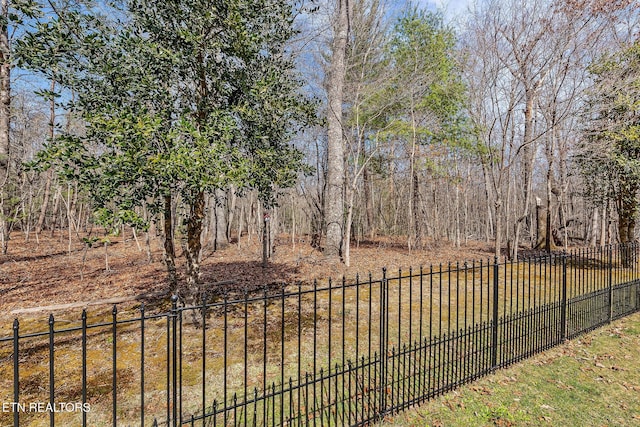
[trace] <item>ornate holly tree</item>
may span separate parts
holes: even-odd
[[[293,18],[295,3],[279,0],[122,0],[107,4],[75,3],[53,8],[22,41],[19,49],[23,66],[37,70],[60,83],[68,95],[63,96],[65,107],[81,118],[82,130],[63,132],[41,152],[39,166],[53,165],[65,179],[77,181],[87,190],[96,211],[104,223],[119,222],[141,227],[146,225],[140,214],[141,206],[163,218],[165,241],[165,258],[172,290],[187,304],[197,304],[206,291],[199,279],[201,243],[206,196],[231,185],[239,189],[255,189],[266,206],[273,205],[278,189],[293,185],[299,172],[305,169],[302,153],[291,145],[291,138],[314,117],[313,103],[301,93],[301,82],[296,75],[288,44],[295,33]],[[173,245],[172,213],[176,204],[185,212],[186,256],[186,279],[183,284],[177,279]]]

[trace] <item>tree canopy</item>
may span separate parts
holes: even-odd
[[[636,43],[626,49],[604,57],[592,65],[591,71],[595,79],[595,83],[585,115],[585,130],[586,138],[578,157],[583,173],[589,178],[585,180],[587,195],[598,204],[611,200],[619,214],[618,232],[620,241],[624,243],[634,240],[636,219],[638,214],[638,190],[640,190],[640,71],[640,43]]]
[[[278,189],[293,185],[299,172],[305,170],[301,153],[289,143],[300,128],[314,116],[313,102],[299,91],[301,86],[286,46],[293,33],[292,3],[275,0],[191,1],[169,2],[150,0],[131,0],[109,5],[115,10],[105,17],[103,9],[86,4],[57,8],[54,18],[39,23],[35,31],[24,37],[19,49],[23,65],[39,71],[60,83],[72,95],[66,105],[80,116],[84,126],[82,132],[62,132],[40,155],[42,166],[56,163],[64,178],[75,180],[88,190],[97,211],[106,222],[117,220],[137,226],[145,225],[136,208],[143,206],[157,213],[165,203],[181,202],[189,213],[187,219],[188,249],[188,295],[198,293],[199,256],[205,195],[232,184],[239,189],[256,189],[265,205],[273,205]],[[170,239],[173,230],[165,230]]]

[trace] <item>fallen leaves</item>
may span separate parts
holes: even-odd
[[[472,390],[481,394],[482,395],[492,395],[492,391],[488,388],[483,386],[479,386],[473,385],[469,388]]]
[[[150,251],[154,263],[149,263],[146,252],[139,250],[129,229],[125,234],[113,237],[108,249],[111,271],[104,272],[104,247],[87,248],[85,263],[82,259],[85,247],[81,235],[71,240],[70,249],[66,235],[52,237],[47,233],[39,236],[39,243],[33,238],[27,241],[22,233],[12,233],[8,255],[0,255],[0,293],[3,305],[0,322],[9,323],[14,319],[5,315],[11,310],[67,303],[88,302],[152,293],[167,292],[165,267],[162,261],[162,243],[151,235]],[[465,247],[459,248],[445,242],[434,242],[428,250],[409,252],[400,240],[386,237],[353,245],[351,249],[351,267],[346,267],[337,260],[328,260],[321,253],[299,239],[294,245],[289,237],[277,238],[276,251],[265,269],[261,264],[262,248],[256,236],[249,238],[244,234],[240,243],[229,244],[215,252],[207,248],[203,252],[201,275],[204,284],[233,280],[235,284],[226,286],[239,291],[244,288],[257,289],[273,283],[312,283],[314,279],[341,279],[342,274],[351,279],[358,273],[365,275],[370,271],[374,278],[380,276],[382,267],[387,267],[388,274],[395,275],[400,267],[405,275],[409,268],[464,259],[484,259],[491,250],[485,243],[471,242]],[[177,253],[178,270],[182,269],[183,258]]]
[[[575,387],[572,386],[564,383],[561,381],[557,381],[556,383],[558,387],[559,388],[563,390],[569,390],[567,391],[575,390]]]

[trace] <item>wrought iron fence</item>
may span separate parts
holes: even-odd
[[[381,276],[305,284],[264,286],[259,292],[221,292],[198,307],[180,307],[175,297],[165,309],[141,307],[121,313],[115,305],[108,313],[82,313],[79,319],[50,315],[45,327],[33,322],[13,322],[13,335],[0,339],[0,424],[99,425],[308,426],[363,425],[412,406],[621,317],[640,311],[640,281],[636,246],[609,247],[529,257],[514,261],[478,261],[389,272],[383,270]]]

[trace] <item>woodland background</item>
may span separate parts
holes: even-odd
[[[351,265],[351,246],[396,244],[409,254],[483,241],[495,255],[516,258],[520,250],[549,250],[635,241],[640,183],[640,77],[639,6],[633,0],[478,1],[454,22],[435,9],[389,0],[281,1],[275,0],[161,1],[2,0],[0,49],[0,242],[5,263],[25,250],[38,251],[53,237],[66,240],[68,255],[84,265],[88,251],[104,247],[105,270],[109,270],[109,246],[127,234],[152,262],[162,256],[171,290],[190,303],[202,297],[206,283],[218,283],[223,273],[202,279],[202,260],[233,243],[265,240],[264,258],[284,243],[308,247],[316,255]]]

